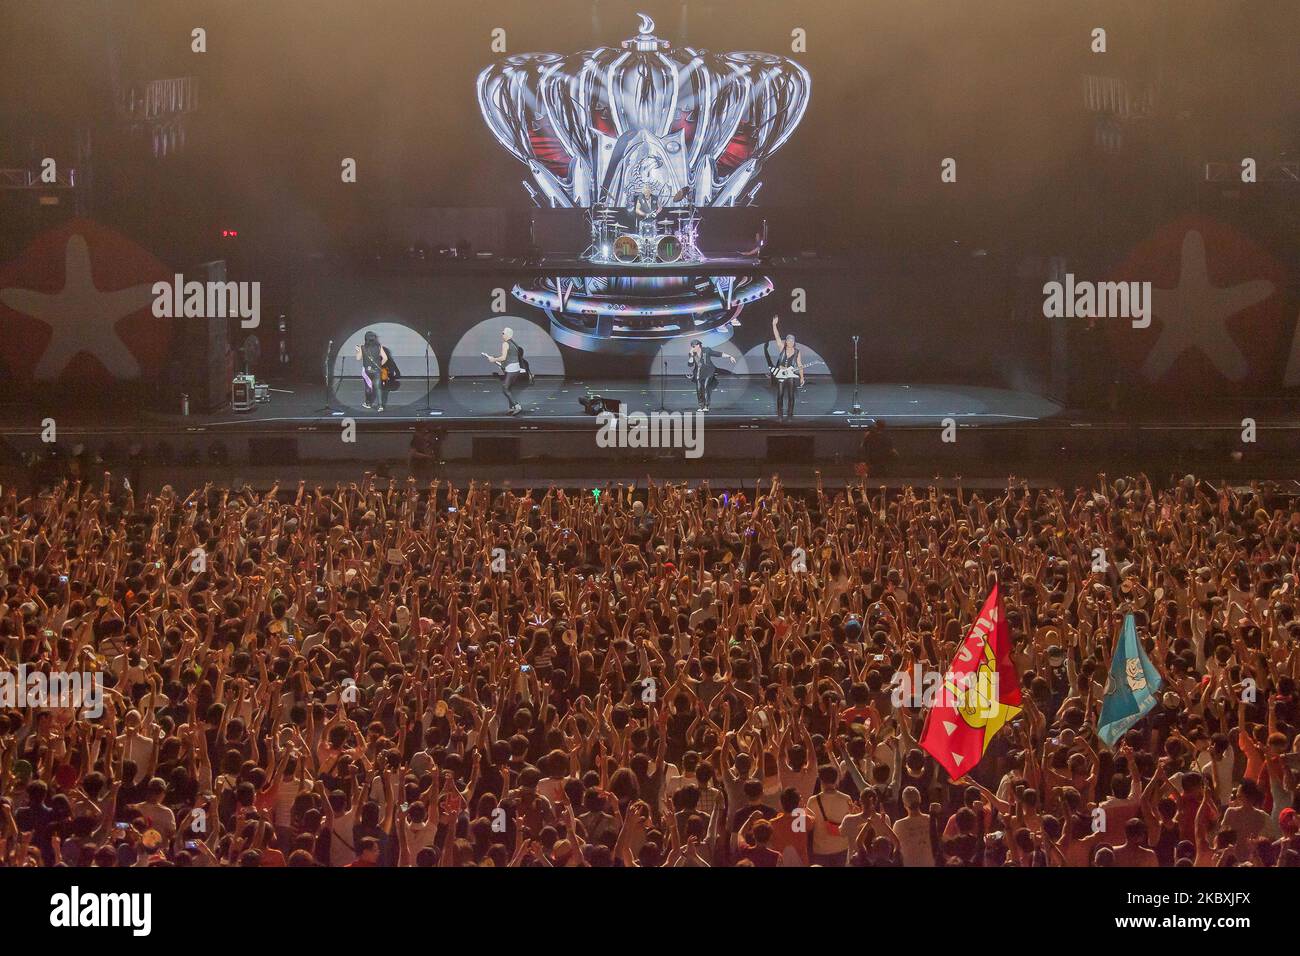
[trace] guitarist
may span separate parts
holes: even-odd
[[[778,350],[771,372],[777,386],[776,404],[778,421],[785,415],[793,420],[796,388],[795,379],[798,378],[798,387],[802,387],[805,383],[804,365],[793,334],[787,335],[783,341],[779,331],[779,317],[774,315],[772,322],[773,337]]]
[[[363,408],[383,412],[389,386],[385,372],[386,368],[391,366],[391,359],[388,352],[381,344],[376,333],[368,330],[364,337],[364,344],[356,347],[356,358],[361,364],[365,395]]]
[[[523,350],[513,339],[513,330],[507,327],[502,330],[502,346],[499,356],[492,356],[485,352],[481,353],[486,359],[499,365],[504,373],[501,388],[509,404],[509,415],[516,415],[522,412],[522,408],[513,395],[511,389],[524,372],[522,362]]]
[[[737,360],[734,356],[703,346],[699,339],[691,340],[688,356],[688,378],[695,383],[697,394],[697,411],[708,412],[711,396],[717,381],[716,368],[713,362],[714,358],[725,357],[734,365]]]

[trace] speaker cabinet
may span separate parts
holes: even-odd
[[[813,436],[807,435],[769,435],[766,440],[766,461],[774,463],[808,463],[814,461],[815,443]]]
[[[248,441],[249,461],[255,463],[296,464],[299,460],[299,447],[297,438],[280,436],[251,437]]]
[[[507,464],[519,461],[520,439],[512,437],[488,436],[472,438],[472,460],[477,463],[490,464]]]

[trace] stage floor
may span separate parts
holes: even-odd
[[[320,385],[271,392],[271,400],[244,414],[227,410],[211,414],[183,416],[144,411],[140,424],[161,427],[241,428],[315,423],[347,416],[370,423],[432,420],[471,427],[526,422],[541,426],[580,424],[590,420],[578,400],[591,394],[621,401],[629,412],[670,411],[693,412],[696,408],[694,385],[677,375],[646,382],[623,380],[581,380],[540,377],[533,384],[515,389],[524,412],[512,417],[496,376],[458,378],[426,390],[421,379],[405,379],[402,388],[391,394],[384,413],[362,409],[361,383],[350,379],[338,386],[332,411]],[[846,418],[880,418],[896,426],[937,426],[950,417],[962,425],[1034,422],[1060,414],[1061,406],[1031,393],[973,386],[931,386],[896,384],[861,385],[857,393],[862,414],[852,414],[854,388],[823,379],[810,382],[797,396],[796,421],[799,425],[842,427]],[[713,394],[708,419],[715,424],[740,426],[768,421],[775,425],[775,392],[764,376],[726,376]]]
[[[406,378],[383,414],[362,409],[360,383],[343,381],[331,408],[322,385],[304,384],[273,389],[271,401],[244,413],[223,411],[185,416],[123,404],[71,402],[41,393],[31,402],[0,405],[0,465],[38,459],[50,449],[42,437],[47,418],[57,419],[59,449],[66,455],[78,445],[118,456],[140,453],[158,482],[204,481],[220,473],[232,480],[299,477],[322,481],[357,466],[402,472],[420,423],[434,427],[442,475],[528,481],[657,478],[692,480],[751,477],[775,466],[793,479],[812,481],[820,470],[832,480],[853,480],[865,430],[877,420],[887,422],[898,457],[873,474],[892,480],[956,475],[1002,481],[1009,472],[1058,481],[1086,481],[1100,469],[1113,473],[1203,473],[1234,477],[1292,477],[1300,452],[1300,412],[1292,400],[1258,407],[1258,441],[1242,444],[1242,409],[1230,401],[1192,410],[1153,406],[1112,411],[1068,409],[1034,393],[969,385],[871,383],[857,389],[861,414],[852,413],[854,388],[814,376],[799,394],[794,421],[776,420],[774,391],[765,377],[723,376],[706,419],[707,440],[694,458],[683,448],[603,447],[595,421],[578,402],[591,394],[622,402],[629,412],[695,412],[695,389],[682,376],[650,381],[545,378],[517,390],[525,413],[509,417],[498,378],[484,375],[441,382],[426,392],[421,378]],[[950,418],[960,432],[943,427]]]

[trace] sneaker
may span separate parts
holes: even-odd
[[[522,412],[522,405],[517,404],[512,406],[509,412],[510,415],[516,415]]]
[[[363,409],[369,410],[373,407],[371,403],[367,402],[363,402]]]
[[[381,414],[384,410],[384,406],[380,405],[379,405],[374,409]]]
[[[705,412],[709,412],[711,408],[707,405],[705,405],[702,410]]]

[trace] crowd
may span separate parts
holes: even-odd
[[[1300,851],[1295,805],[1300,761],[1300,625],[1295,594],[1300,522],[1294,491],[1218,487],[1186,477],[1158,490],[1145,478],[1102,477],[1089,489],[1034,489],[1014,479],[996,493],[856,487],[795,493],[775,478],[743,490],[661,484],[571,491],[364,481],[344,486],[137,493],[120,481],[63,484],[28,498],[0,493],[0,709],[0,860],[6,866],[1297,866]],[[1024,704],[970,773],[954,781],[918,743],[927,714],[907,692],[912,674],[944,671],[995,581],[1010,624]],[[1157,706],[1110,748],[1094,732],[1121,619],[1130,611],[1161,680]],[[81,697],[38,697],[58,675],[83,675]]]

